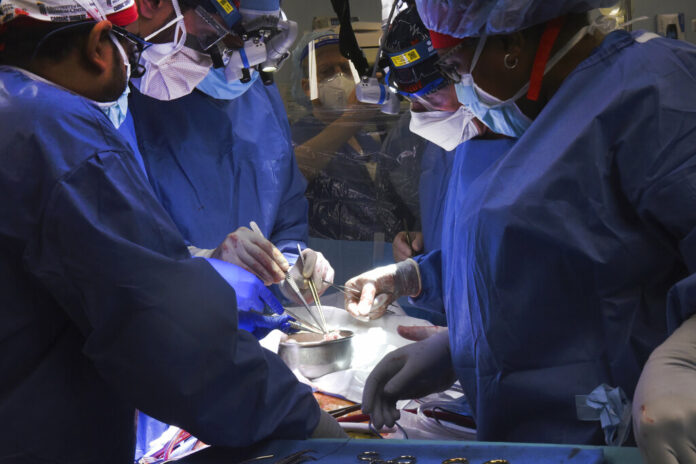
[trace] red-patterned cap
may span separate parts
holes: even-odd
[[[448,48],[452,47],[458,44],[464,40],[463,38],[458,38],[445,34],[430,30],[430,35],[433,47],[437,49]]]
[[[7,23],[21,16],[28,17],[40,21],[70,23],[92,19],[96,20],[107,19],[117,26],[126,26],[134,21],[139,17],[135,0],[113,0],[109,2],[102,0],[45,0],[41,1],[29,0],[3,0],[0,9],[0,24]]]

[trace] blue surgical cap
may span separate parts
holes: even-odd
[[[280,0],[241,0],[240,8],[252,10],[263,11],[276,11],[280,9]]]
[[[569,13],[582,13],[596,8],[616,5],[617,0],[416,0],[417,8],[421,18],[428,29],[458,38],[511,33],[542,23]]]

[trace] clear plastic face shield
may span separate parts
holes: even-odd
[[[303,58],[303,66],[307,73],[302,85],[309,98],[317,106],[325,110],[334,111],[342,111],[348,108],[351,94],[355,91],[355,87],[360,81],[358,72],[350,61],[341,55],[339,48],[337,35],[329,35],[317,39],[310,42],[307,47],[307,56]]]
[[[252,69],[259,73],[264,83],[269,84],[273,82],[273,73],[277,72],[290,54],[290,50],[298,34],[297,23],[287,19],[282,10],[264,11],[237,9],[226,0],[209,0],[206,4],[214,5],[216,11],[198,6],[194,9],[195,15],[192,20],[200,48],[211,56],[215,68],[225,67],[225,77],[229,82],[237,80],[248,82],[251,78]]]
[[[174,18],[162,27],[146,38],[146,40],[156,39],[157,42],[175,42],[177,48],[185,46],[198,52],[209,54],[215,68],[225,67],[225,75],[228,81],[240,80],[246,82],[250,81],[252,68],[258,71],[267,85],[273,81],[271,73],[276,72],[289,55],[289,51],[298,35],[297,24],[287,19],[281,10],[273,11],[246,10],[238,7],[230,0],[172,0],[174,11]]]

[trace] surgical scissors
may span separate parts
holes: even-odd
[[[417,460],[415,456],[411,455],[402,455],[395,457],[391,459],[382,459],[380,453],[376,451],[364,451],[357,455],[358,461],[365,462],[371,464],[416,464]]]

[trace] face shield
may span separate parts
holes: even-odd
[[[306,48],[306,57],[303,57],[302,62],[307,72],[305,84],[310,100],[314,101],[318,100],[321,106],[328,110],[341,111],[346,109],[349,105],[349,98],[360,79],[356,69],[350,61],[341,55],[338,44],[338,35],[330,34],[318,38],[309,42]]]
[[[239,8],[230,0],[180,0],[181,14],[186,31],[185,46],[199,52],[208,54],[217,68],[223,64],[221,49],[223,51],[231,47],[239,47],[242,40],[238,38],[239,32],[239,26],[242,17]],[[172,0],[174,4],[178,0]]]
[[[196,39],[187,41],[187,45],[210,55],[216,68],[225,67],[225,78],[230,82],[238,80],[247,83],[250,79],[252,70],[258,71],[266,85],[273,82],[272,74],[278,70],[289,55],[289,51],[298,34],[297,23],[287,19],[282,10],[264,11],[239,8],[229,0],[204,0],[200,3],[192,3],[197,0],[182,0],[189,3],[186,18],[187,32]]]

